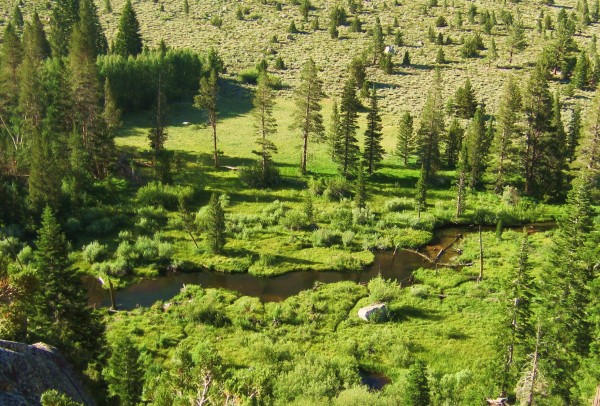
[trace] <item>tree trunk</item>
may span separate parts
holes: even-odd
[[[110,295],[111,301],[111,310],[117,310],[116,299],[115,291],[112,282],[108,276],[107,275],[107,280],[109,288]]]
[[[536,345],[533,357],[532,369],[531,384],[526,403],[526,406],[530,406],[533,404],[534,396],[535,382],[537,375],[537,371],[539,356],[539,348],[540,340],[541,326],[538,322],[536,337]]]
[[[479,275],[477,279],[477,282],[481,282],[483,278],[483,251],[482,234],[481,225],[479,225],[479,238],[480,258],[480,270]]]
[[[591,406],[600,406],[600,384],[597,386],[596,393],[595,397],[593,401],[593,405]]]
[[[218,154],[217,143],[216,121],[217,120],[214,120],[212,124],[213,132],[213,138],[214,156],[213,154],[214,162],[214,166],[215,168],[219,168]]]
[[[197,242],[191,230],[188,231],[188,232],[196,248],[199,249],[199,247]]]
[[[301,170],[302,174],[306,174],[307,160],[307,156],[308,136],[308,130],[305,130],[303,136],[303,149],[302,153]]]

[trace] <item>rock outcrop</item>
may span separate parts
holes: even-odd
[[[54,389],[85,405],[96,405],[80,380],[73,371],[69,363],[55,348],[42,343],[38,343],[31,345],[15,342],[0,340],[0,406],[40,405],[40,397],[47,390]]]
[[[366,321],[378,322],[387,320],[387,305],[384,303],[377,303],[358,309],[358,317]]]

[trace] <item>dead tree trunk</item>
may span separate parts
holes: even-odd
[[[600,383],[597,387],[596,393],[595,397],[593,401],[593,406],[600,406]]]
[[[530,389],[527,397],[526,406],[530,406],[533,404],[535,388],[536,379],[538,374],[539,348],[541,332],[541,326],[538,322],[536,337],[536,343],[535,350],[533,356],[531,375],[531,380]]]
[[[107,277],[107,281],[108,283],[111,301],[111,310],[117,310],[116,299],[115,291],[112,282],[109,277]]]

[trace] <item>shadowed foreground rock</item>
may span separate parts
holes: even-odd
[[[40,405],[40,396],[47,390],[54,389],[69,396],[75,401],[88,405],[95,405],[93,400],[65,358],[55,348],[42,343],[38,343],[31,345],[15,342],[0,340],[0,406]]]

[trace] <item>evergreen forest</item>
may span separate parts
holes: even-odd
[[[97,405],[399,405],[403,406],[506,405],[600,405],[600,52],[600,0],[222,0],[0,0],[0,361],[7,342],[55,346]],[[28,404],[55,406],[91,405],[53,387],[14,393],[23,382],[2,382],[15,368],[0,362],[0,401],[28,395]]]

